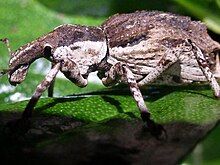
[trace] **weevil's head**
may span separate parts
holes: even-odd
[[[25,78],[28,72],[28,70],[30,66],[35,60],[39,58],[46,57],[44,53],[45,49],[46,49],[44,45],[45,41],[49,38],[45,37],[42,37],[38,39],[21,47],[17,50],[15,52],[11,52],[11,57],[9,61],[9,65],[8,74],[9,81],[11,85],[16,85],[21,83]]]
[[[9,82],[14,85],[21,83],[25,78],[27,74],[28,70],[30,66],[36,59],[41,58],[45,58],[54,63],[61,62],[66,58],[73,60],[77,64],[79,69],[82,74],[88,72],[93,67],[97,64],[105,57],[107,50],[106,42],[104,33],[100,28],[96,27],[91,27],[72,25],[61,25],[45,36],[41,37],[36,40],[21,47],[15,52],[11,53],[11,57],[9,63],[9,73],[8,71],[9,78]]]

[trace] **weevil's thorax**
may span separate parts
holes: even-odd
[[[53,60],[56,62],[62,61],[66,59],[70,60],[77,64],[81,74],[87,74],[95,69],[101,61],[106,55],[107,50],[107,46],[105,36],[103,32],[100,28],[96,27],[79,26],[71,25],[63,25],[54,30],[58,31],[60,33],[59,38],[58,46],[53,51]]]

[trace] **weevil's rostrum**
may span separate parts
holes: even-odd
[[[219,62],[220,44],[210,38],[205,25],[197,21],[191,21],[190,17],[179,16],[174,14],[155,11],[151,12],[143,11],[127,14],[117,14],[109,18],[99,27],[91,27],[76,25],[61,25],[48,34],[22,47],[12,54],[9,64],[9,82],[14,85],[22,82],[26,75],[30,64],[38,58],[44,57],[52,62],[52,68],[43,81],[39,85],[25,109],[23,114],[23,118],[29,118],[34,107],[41,95],[51,85],[59,70],[70,80],[77,85],[83,87],[87,85],[87,77],[91,72],[98,71],[98,75],[104,85],[108,86],[119,83],[124,83],[128,85],[140,111],[142,119],[147,122],[150,131],[156,135],[161,133],[162,127],[154,123],[150,118],[150,114],[145,104],[139,88],[141,86],[157,83],[170,85],[197,82],[202,82],[207,81],[210,85],[216,97],[220,97],[220,88],[217,80],[220,79],[220,66]]]

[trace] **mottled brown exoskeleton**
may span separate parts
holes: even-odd
[[[74,25],[61,25],[48,34],[36,40],[21,47],[16,51],[11,54],[11,58],[9,62],[9,68],[8,72],[9,82],[13,85],[21,83],[24,79],[32,62],[39,58],[43,57],[52,62],[52,68],[46,76],[44,80],[38,85],[36,90],[31,98],[24,111],[22,118],[27,120],[30,116],[33,109],[43,92],[50,87],[58,72],[61,71],[67,78],[78,86],[83,87],[87,85],[87,77],[91,72],[98,71],[98,75],[104,85],[109,86],[118,83],[124,83],[128,85],[140,111],[142,119],[146,122],[151,132],[157,135],[161,133],[162,127],[154,123],[150,118],[150,114],[145,104],[141,93],[139,87],[156,83],[165,84],[178,84],[207,81],[210,85],[216,97],[220,98],[220,87],[216,80],[220,78],[220,67],[219,60],[220,44],[212,40],[207,33],[206,26],[200,22],[196,21],[191,21],[189,17],[178,16],[170,13],[140,11],[128,14],[117,14],[109,18],[100,27],[93,27]]]

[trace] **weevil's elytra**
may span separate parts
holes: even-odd
[[[156,11],[151,12],[143,11],[127,14],[117,14],[109,18],[99,27],[92,27],[76,25],[62,25],[56,28],[51,32],[36,40],[23,46],[12,54],[9,63],[9,82],[14,85],[22,82],[26,76],[29,66],[38,58],[43,57],[51,61],[53,65],[51,70],[37,88],[25,109],[22,118],[25,119],[29,118],[34,107],[42,94],[53,82],[59,70],[67,77],[67,78],[78,86],[83,87],[87,85],[87,77],[91,72],[98,71],[98,75],[104,85],[109,86],[119,83],[124,83],[128,85],[140,111],[142,119],[146,122],[151,133],[157,136],[163,130],[161,126],[153,122],[150,118],[150,113],[145,104],[141,93],[139,87],[156,83],[172,85],[196,82],[203,82],[205,81],[209,83],[216,97],[220,98],[220,88],[217,80],[220,80],[220,64],[219,59],[220,47],[219,43],[211,39],[207,32],[206,26],[200,22],[192,20],[188,17]]]
[[[219,49],[219,44],[210,38],[207,33],[205,25],[199,22],[191,21],[189,17],[177,16],[169,13],[153,12],[136,12],[136,13],[116,15],[110,18],[103,24],[108,40],[110,48],[109,49],[111,55],[108,60],[108,62],[113,64],[119,61],[127,63],[130,67],[137,78],[141,80],[145,75],[152,71],[164,55],[167,50],[172,51],[171,54],[175,54],[179,51],[185,51],[181,57],[181,65],[186,65],[181,68],[188,68],[182,72],[182,81],[195,81],[206,80],[193,54],[189,51],[190,45],[180,46],[185,43],[185,39],[190,39],[200,47],[202,47],[205,54],[209,54],[207,61],[210,65],[208,66],[213,69],[213,61],[214,55],[210,55],[215,49]],[[191,78],[188,74],[191,70],[195,70],[195,75],[196,79]],[[167,83],[176,83],[168,81]],[[164,81],[160,82],[164,84]]]

